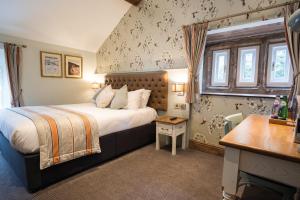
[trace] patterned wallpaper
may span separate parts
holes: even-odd
[[[128,11],[106,41],[102,45],[97,53],[97,73],[116,72],[147,71],[178,68],[186,68],[184,57],[181,26],[184,25],[239,12],[246,11],[277,4],[287,2],[283,0],[143,0],[137,7],[133,6]],[[208,144],[217,145],[223,133],[223,120],[224,116],[238,112],[242,112],[245,116],[252,113],[269,114],[273,99],[211,96],[201,96],[198,101],[193,105],[192,114],[192,138]],[[282,9],[271,10],[225,20],[210,24],[210,28],[215,28],[238,24],[248,21],[253,21],[281,16]]]
[[[267,115],[270,114],[273,101],[273,99],[265,98],[257,98],[220,96],[201,96],[201,97],[198,103],[193,104],[192,115],[192,130],[192,138],[199,141],[203,143],[210,144],[218,146],[218,142],[224,135],[224,129],[223,125],[224,117],[232,114],[239,113],[243,113],[244,118],[245,117],[250,114],[263,114]]]

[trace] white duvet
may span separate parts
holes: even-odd
[[[156,118],[157,114],[155,110],[149,107],[135,110],[130,110],[124,109],[118,110],[114,110],[107,108],[97,108],[94,103],[85,103],[83,104],[79,104],[61,105],[61,107],[70,109],[76,111],[89,114],[95,117],[97,121],[100,131],[98,136],[103,136],[111,133],[136,127],[152,122]],[[4,109],[0,111],[0,130],[3,134],[10,142],[13,147],[19,151],[23,153],[33,153],[39,151],[39,146],[38,135],[34,123],[29,119],[23,116],[8,110]]]

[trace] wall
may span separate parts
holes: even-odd
[[[177,82],[183,83],[187,82],[188,76],[188,72],[187,68],[182,68],[184,69],[167,69],[168,75],[168,81],[169,79],[168,88],[168,108],[167,113],[163,113],[171,116],[175,116],[189,118],[189,104],[185,104],[185,95],[183,96],[178,95],[174,92],[172,92],[172,84],[176,83]],[[179,109],[175,109],[175,104],[177,104],[178,103],[182,103],[186,105],[186,109],[184,110]]]
[[[184,68],[186,67],[184,56],[181,26],[213,18],[273,5],[285,2],[284,0],[163,0],[143,0],[138,7],[132,6],[109,37],[101,47],[97,53],[97,70],[99,73],[112,72],[121,72],[144,71]],[[224,116],[242,111],[245,116],[251,113],[269,114],[272,102],[272,99],[256,98],[232,97],[210,96],[201,96],[193,106],[192,111],[192,138],[208,144],[217,145],[223,133],[223,120]],[[282,9],[271,10],[225,20],[210,24],[210,28],[214,28],[228,26],[232,24],[239,24],[248,21],[254,21],[281,16]],[[175,100],[183,101],[183,98]]]
[[[95,53],[83,51],[75,49],[43,43],[4,35],[0,34],[0,41],[5,42],[9,42],[27,45],[27,48],[23,48],[23,62],[21,86],[22,86],[25,105],[40,105],[59,104],[76,103],[87,102],[91,99],[93,92],[89,83],[86,79],[92,75],[96,68],[96,55]],[[40,50],[71,55],[78,55],[83,57],[83,75],[84,79],[50,78],[41,77],[40,72]]]

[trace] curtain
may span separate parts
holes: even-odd
[[[295,106],[295,96],[300,93],[299,92],[299,80],[296,75],[300,72],[300,45],[299,41],[300,37],[299,38],[300,34],[291,30],[291,29],[288,25],[288,21],[290,17],[296,10],[300,8],[300,4],[299,3],[296,3],[286,6],[285,11],[285,19],[284,17],[285,23],[285,31],[286,39],[288,47],[291,60],[292,68],[294,77],[296,77],[293,79],[293,83],[289,96],[289,108],[291,108]]]
[[[8,74],[12,99],[11,103],[12,107],[18,107],[23,106],[22,91],[20,83],[21,75],[21,61],[22,47],[17,46],[17,45],[6,43],[4,43],[4,47],[6,60]]]
[[[186,56],[186,60],[188,67],[188,79],[186,93],[186,102],[189,103],[194,103],[195,101],[195,93],[200,91],[199,90],[199,67],[200,61],[203,51],[205,47],[207,33],[208,27],[208,23],[205,23],[201,24],[194,24],[187,26],[183,26],[184,46]]]

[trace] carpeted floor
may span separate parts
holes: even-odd
[[[172,156],[169,149],[155,151],[154,145],[149,145],[119,158],[74,176],[51,186],[34,194],[27,193],[4,159],[0,156],[0,199],[11,200],[18,199],[53,200],[86,200],[90,199],[113,200],[158,200],[162,199],[167,200],[183,200],[187,199],[196,200],[221,200],[221,182],[223,158],[209,154],[193,150],[189,150],[183,151],[179,149],[176,156]],[[239,194],[243,200],[278,200],[278,196],[256,188],[241,188]]]

